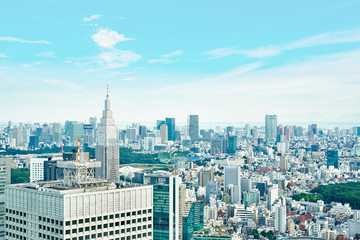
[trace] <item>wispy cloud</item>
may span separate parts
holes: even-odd
[[[173,58],[181,55],[185,53],[181,50],[176,50],[176,51],[166,54],[159,56],[162,58],[156,59],[151,59],[147,61],[151,64],[158,63],[170,64],[176,61],[168,58]]]
[[[120,80],[127,81],[132,81],[136,79],[133,77],[125,77]]]
[[[360,28],[352,29],[353,30],[341,31],[327,32],[317,35],[305,38],[299,40],[284,44],[262,47],[257,48],[248,50],[246,49],[240,49],[236,47],[214,49],[206,52],[204,54],[208,55],[212,58],[220,58],[229,56],[234,55],[243,55],[252,58],[262,58],[274,56],[278,55],[286,51],[302,48],[316,47],[317,46],[335,44],[360,42]]]
[[[4,36],[0,36],[0,41],[15,42],[23,43],[40,44],[51,44],[51,43],[45,40],[39,40],[35,41],[29,40],[25,40],[20,38]]]
[[[147,61],[151,64],[158,63],[160,63],[169,64],[174,62],[175,61],[171,59],[167,59],[165,58],[163,59],[151,59]]]
[[[164,58],[169,58],[179,56],[185,53],[181,50],[177,50],[175,51],[174,52],[162,55],[160,56]]]
[[[112,48],[118,43],[124,41],[126,41],[135,40],[131,38],[126,38],[123,34],[119,34],[118,32],[108,29],[100,29],[97,33],[92,35],[91,37],[100,47],[107,48]]]
[[[134,63],[140,60],[141,56],[131,51],[119,50],[112,50],[114,51],[103,52],[98,55],[97,54],[97,58],[98,62],[108,68],[114,68],[127,67],[129,64]]]
[[[42,62],[38,61],[38,62],[31,63],[23,64],[23,67],[28,68],[40,65]]]
[[[38,53],[34,55],[40,57],[57,58],[56,57],[56,56],[54,52],[41,52],[43,53]]]
[[[8,56],[4,53],[0,53],[0,58],[6,58]]]
[[[94,15],[93,15],[89,17],[84,17],[83,20],[84,22],[88,22],[99,18],[103,16],[101,15],[96,14]]]
[[[43,82],[47,84],[59,87],[66,88],[69,90],[79,90],[83,89],[83,86],[70,82],[62,80],[54,79],[44,79]]]

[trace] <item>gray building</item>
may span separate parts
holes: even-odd
[[[266,115],[265,118],[265,139],[268,140],[274,140],[276,139],[277,129],[277,116],[275,115]]]
[[[0,239],[6,239],[5,236],[5,185],[11,183],[11,159],[9,158],[0,158]]]
[[[199,186],[205,187],[206,186],[208,182],[213,181],[214,181],[214,172],[210,170],[204,170],[202,169],[199,173],[199,180],[198,178],[199,182]]]
[[[198,141],[199,137],[199,119],[198,115],[189,115],[189,136],[192,142],[194,142]]]
[[[102,114],[102,118],[100,119],[100,123],[98,129],[98,134],[97,143],[95,151],[96,160],[101,162],[101,168],[96,170],[96,176],[110,181],[115,182],[119,180],[119,147],[118,143],[117,130],[114,119],[112,115],[112,111],[110,109],[110,102],[108,94],[105,101],[105,108]]]

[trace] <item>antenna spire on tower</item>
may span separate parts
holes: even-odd
[[[109,85],[107,83],[107,99],[109,96]]]

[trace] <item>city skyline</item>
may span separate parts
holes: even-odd
[[[115,118],[122,122],[153,122],[160,118],[173,117],[184,123],[188,115],[198,114],[202,122],[262,122],[265,114],[275,114],[284,122],[292,122],[300,120],[318,122],[357,121],[360,114],[353,106],[359,102],[358,70],[360,34],[360,22],[357,16],[358,2],[350,1],[345,3],[333,1],[301,1],[290,4],[283,2],[276,4],[260,1],[252,3],[231,2],[227,5],[200,1],[190,6],[190,2],[174,3],[159,1],[160,7],[148,2],[141,2],[143,8],[129,1],[109,2],[113,7],[94,2],[76,2],[70,10],[63,4],[50,1],[42,3],[41,9],[23,0],[24,11],[19,10],[17,4],[7,2],[1,12],[0,53],[0,94],[9,101],[2,106],[3,113],[0,117],[0,122],[36,122],[44,120],[44,112],[48,122],[63,122],[68,119],[81,121],[100,112],[106,84],[110,85]]]

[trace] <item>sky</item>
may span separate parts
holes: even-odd
[[[271,1],[265,0],[239,1],[191,0],[173,1],[126,0],[90,1],[58,1],[46,0],[32,1],[3,1],[0,11],[0,122],[63,122],[67,120],[88,121],[90,116],[101,116],[108,83],[112,111],[117,122],[150,122],[167,117],[175,117],[177,122],[185,122],[188,114],[198,114],[201,122],[263,122],[265,114],[276,114],[279,122],[358,122],[360,118],[360,1],[317,0]]]

